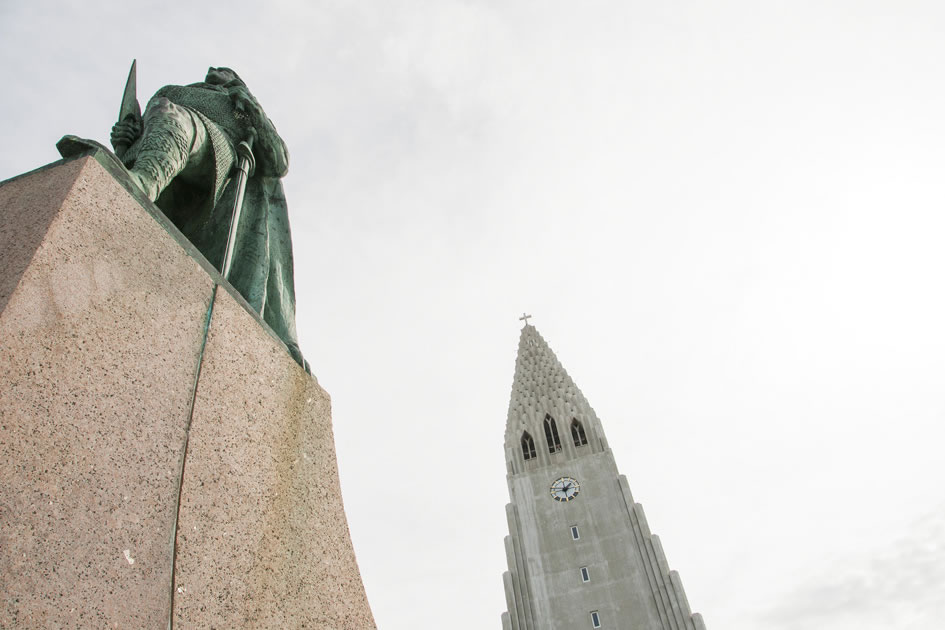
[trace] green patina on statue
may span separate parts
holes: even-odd
[[[150,198],[215,267],[221,270],[237,191],[234,169],[237,164],[237,147],[241,141],[249,141],[255,155],[255,170],[246,183],[241,216],[228,280],[284,341],[293,357],[307,369],[299,349],[295,323],[295,302],[292,249],[286,201],[280,179],[288,172],[288,150],[256,99],[236,73],[229,68],[210,68],[203,82],[183,86],[171,85],[160,88],[148,103],[143,116],[127,108],[128,92],[117,123],[111,131],[111,143],[135,184]],[[134,110],[134,66],[129,81]],[[60,143],[60,152],[68,143],[66,137]]]

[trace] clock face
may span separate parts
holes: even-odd
[[[570,477],[562,477],[553,482],[550,488],[551,497],[560,502],[566,502],[575,498],[578,494],[580,490],[580,486],[577,480]]]

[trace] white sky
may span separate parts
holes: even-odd
[[[162,84],[197,82],[210,65],[231,65],[248,82],[289,145],[293,160],[286,184],[294,235],[301,347],[333,400],[336,441],[348,518],[369,598],[381,630],[500,628],[507,492],[502,442],[521,313],[525,309],[601,417],[619,464],[710,630],[883,630],[939,627],[945,611],[945,395],[945,212],[945,83],[945,4],[931,1],[592,1],[303,1],[191,3],[0,1],[0,180],[57,159],[53,143],[66,132],[108,141],[130,60],[137,56],[141,103]]]

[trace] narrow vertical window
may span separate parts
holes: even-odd
[[[572,538],[577,541],[580,537],[578,529],[578,526],[574,525],[576,526],[571,526],[570,530],[571,532]]]
[[[600,617],[598,611],[591,611],[592,628],[601,628]]]
[[[558,432],[555,420],[550,415],[546,415],[544,421],[544,430],[549,452],[554,453],[561,451],[562,449]]]
[[[579,447],[587,444],[587,438],[582,424],[578,419],[574,418],[571,424],[571,433],[575,447]]]
[[[529,460],[536,457],[536,453],[534,441],[533,439],[527,431],[522,433],[521,443],[524,459]]]
[[[587,567],[581,567],[580,571],[581,573],[582,582],[586,582],[585,583],[590,581],[588,569]]]

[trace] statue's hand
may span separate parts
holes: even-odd
[[[246,87],[240,84],[231,84],[227,86],[227,91],[234,106],[237,118],[245,120],[248,127],[257,128],[261,120],[265,120],[265,115],[261,107]]]
[[[257,160],[259,172],[266,176],[284,177],[288,167],[288,155],[283,142],[257,100],[240,81],[232,81],[224,86],[234,106],[234,113],[236,118],[243,121],[246,134],[245,140],[254,139],[255,143],[253,147]]]
[[[114,149],[120,145],[126,147],[132,145],[137,138],[141,136],[142,132],[141,120],[130,116],[125,119],[115,124],[112,128],[110,136],[110,140]]]

